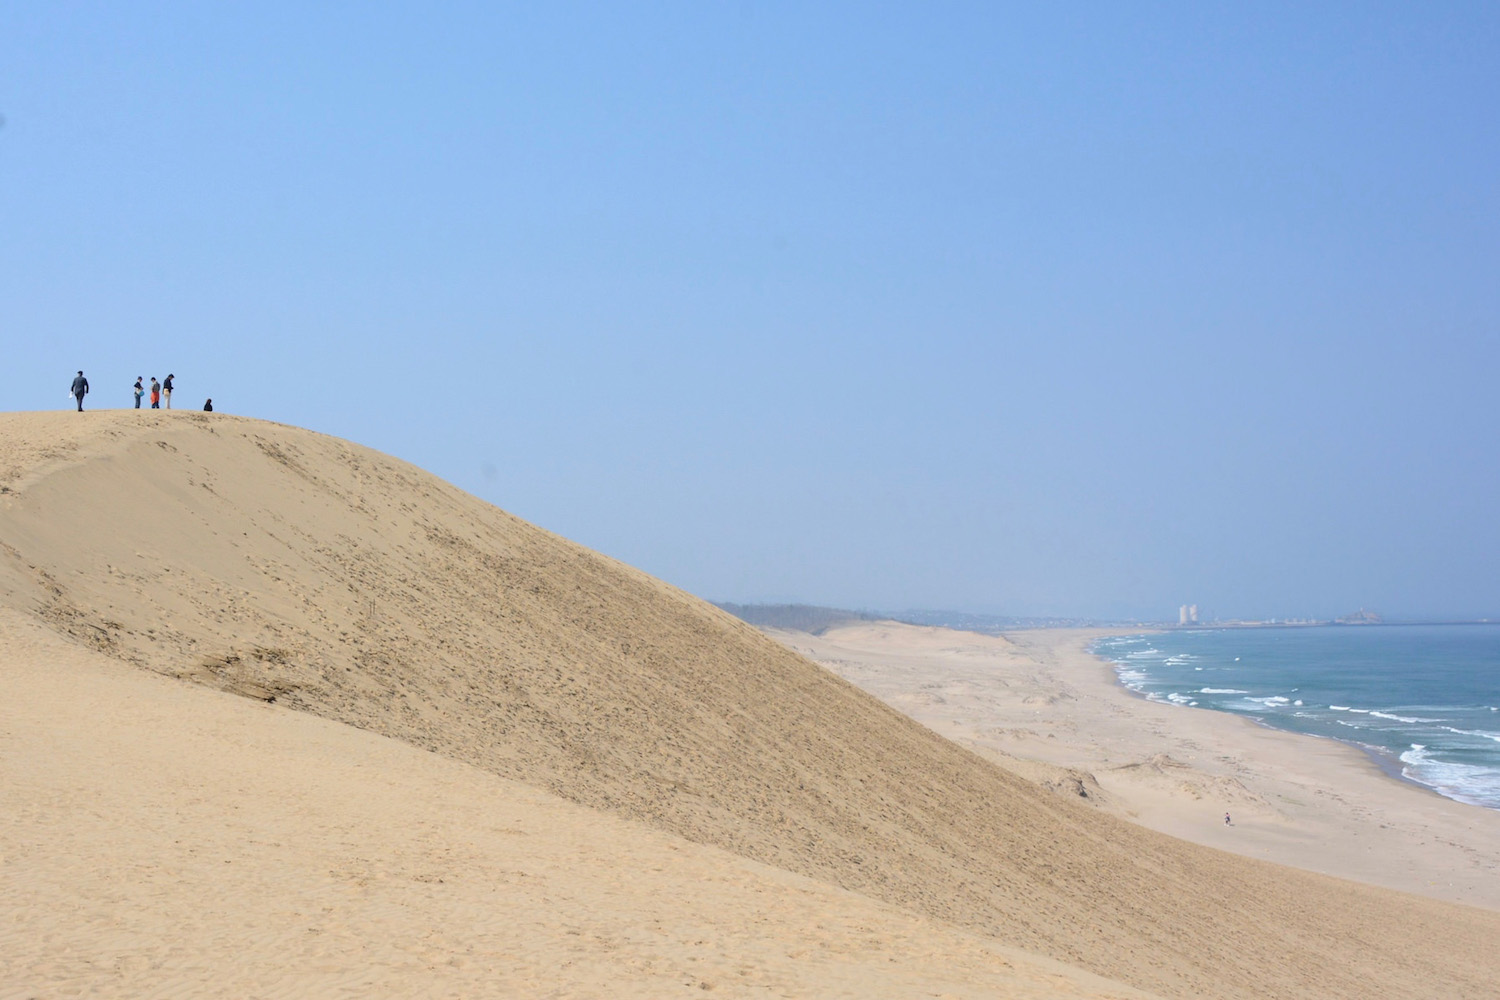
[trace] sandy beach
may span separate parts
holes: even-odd
[[[1363,751],[1335,741],[1278,731],[1229,714],[1151,702],[1120,687],[1111,666],[1086,651],[1092,640],[1119,632],[1076,630],[1033,630],[997,637],[892,623],[836,627],[820,635],[783,631],[772,635],[921,722],[1021,775],[1122,818],[1185,840],[1295,867],[1500,911],[1500,812],[1449,800],[1423,787],[1390,776]]]
[[[1072,635],[996,639],[889,627],[786,638],[833,671],[664,582],[528,524],[408,464],[323,434],[220,414],[103,412],[0,415],[0,927],[0,998],[48,996],[780,996],[1489,998],[1500,979],[1500,912],[1488,907],[1482,812],[1468,841],[1443,828],[1453,804],[1387,780],[1358,755],[1325,748],[1349,776],[1335,792],[1322,765],[1266,764],[1280,735],[1128,698]],[[1368,834],[1348,816],[1454,842],[1451,892],[1402,893],[1434,878],[1430,865],[1389,879],[1400,838],[1371,843],[1365,865],[1271,864],[1272,852],[1342,831],[1352,845]],[[1409,795],[1409,814],[1365,796],[1361,782]]]

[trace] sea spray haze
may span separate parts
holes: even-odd
[[[1485,625],[1383,626],[1190,630],[1101,640],[1094,650],[1114,663],[1123,684],[1153,700],[1241,714],[1278,728],[1346,741],[1376,752],[1403,776],[1459,801],[1500,809],[1500,625]]]

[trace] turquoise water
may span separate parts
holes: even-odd
[[[1278,728],[1346,741],[1380,753],[1405,777],[1461,802],[1500,809],[1500,625],[1378,626],[1188,630],[1101,640],[1093,649],[1114,664],[1123,685],[1153,700],[1241,714]]]

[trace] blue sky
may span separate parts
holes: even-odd
[[[1042,5],[948,4],[21,4],[0,16],[0,317],[9,410],[59,408],[74,369],[89,372],[94,406],[127,405],[133,377],[176,373],[180,400],[331,432],[406,458],[515,513],[711,599],[1033,614],[1168,617],[1185,601],[1221,616],[1331,615],[1366,606],[1395,616],[1500,615],[1496,372],[1500,370],[1500,9],[1487,4]]]

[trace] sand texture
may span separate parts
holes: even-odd
[[[240,976],[238,995],[328,995],[427,984],[412,995],[658,995],[676,988],[770,995],[1028,995],[1055,973],[1059,990],[1117,990],[1089,975],[1165,997],[1491,997],[1500,978],[1500,914],[1288,869],[1163,836],[1007,772],[700,600],[509,516],[408,465],[335,438],[220,414],[107,412],[0,416],[0,600],[9,682],[30,692],[5,717],[6,806],[0,978],[7,995],[122,994],[97,977],[161,974],[160,985]],[[237,939],[296,955],[296,985],[232,959]],[[171,950],[185,932],[202,947]]]

